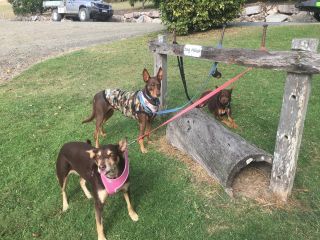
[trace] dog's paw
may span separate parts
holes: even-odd
[[[92,195],[89,193],[87,194],[85,194],[87,198],[88,199],[92,199]]]
[[[62,211],[65,212],[68,210],[69,206],[68,204],[63,204],[63,208]]]
[[[238,127],[238,125],[234,122],[233,121],[232,127],[235,129],[239,128]]]
[[[146,148],[142,148],[140,149],[143,154],[148,153],[148,150]]]
[[[131,219],[135,222],[138,221],[139,217],[136,212],[132,211],[128,213],[130,214],[129,215]]]

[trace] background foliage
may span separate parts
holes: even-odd
[[[31,13],[38,13],[42,12],[42,4],[43,0],[8,0],[8,1],[12,6],[14,14],[19,15],[21,15]]]
[[[160,7],[163,22],[168,26],[169,30],[173,30],[175,27],[178,34],[187,34],[193,32],[204,31],[221,25],[235,18],[240,11],[242,6],[245,2],[245,0],[218,0],[214,1],[208,0],[169,0],[161,2]]]

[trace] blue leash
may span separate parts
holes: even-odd
[[[163,110],[155,112],[153,112],[147,107],[143,98],[139,96],[140,102],[147,113],[157,115],[165,115],[167,114],[176,112],[184,108],[188,105],[193,102],[193,100],[199,96],[201,94],[199,93],[197,94],[195,94],[189,101],[182,105],[182,106],[170,109]],[[204,82],[199,91],[205,87],[208,83],[208,82],[211,77],[212,76],[216,76],[217,73],[221,75],[222,74],[217,71],[218,62],[214,62],[210,70],[207,78]],[[218,49],[222,49],[222,44],[224,36],[225,28],[225,26],[223,26],[222,35],[220,40],[216,48]]]

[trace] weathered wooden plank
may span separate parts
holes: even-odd
[[[190,46],[198,46],[196,45],[185,45],[161,43],[153,41],[149,43],[149,49],[153,52],[159,54],[163,54],[179,56],[187,56],[196,57],[202,59],[230,64],[236,64],[246,66],[255,67],[299,73],[318,74],[320,73],[320,54],[308,52],[309,51],[301,51],[301,49],[296,49],[296,51],[265,51],[245,49],[239,49],[235,48],[231,49],[219,49],[211,47],[201,46],[201,51],[200,56],[197,56],[197,47],[194,47],[194,51],[188,51],[192,55],[188,55],[187,47],[190,50]],[[312,41],[318,43],[319,39],[303,39],[304,42]]]
[[[167,55],[163,54],[155,53],[154,56],[154,74],[156,75],[160,67],[162,67],[163,71],[163,77],[161,85],[161,90],[160,105],[161,109],[165,109],[166,107],[167,87]],[[165,35],[159,35],[158,38],[158,42],[162,44],[166,44],[167,39]]]
[[[306,116],[308,102],[311,89],[311,81],[312,75],[308,74],[302,74],[288,73],[285,88],[279,124],[277,132],[276,143],[274,154],[274,159],[270,183],[270,188],[279,199],[286,201],[291,192],[293,185],[296,169],[298,156],[303,132],[305,116]],[[294,40],[292,43],[293,50],[299,49],[311,51],[316,51],[318,46],[318,41],[308,40],[310,41],[300,40]]]
[[[264,151],[249,143],[245,139],[223,127],[221,123],[217,121],[212,117],[198,109],[194,109],[169,124],[167,128],[166,135],[167,140],[171,145],[188,154],[203,167],[204,167],[208,174],[216,179],[225,189],[228,194],[232,195],[232,185],[234,178],[238,172],[252,162],[259,162],[264,161],[271,164],[272,162],[272,156]]]

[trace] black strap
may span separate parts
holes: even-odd
[[[188,92],[187,85],[185,77],[184,66],[183,61],[183,57],[179,56],[177,56],[178,65],[180,74],[184,89],[185,93],[186,96],[189,101],[191,101],[191,99]]]

